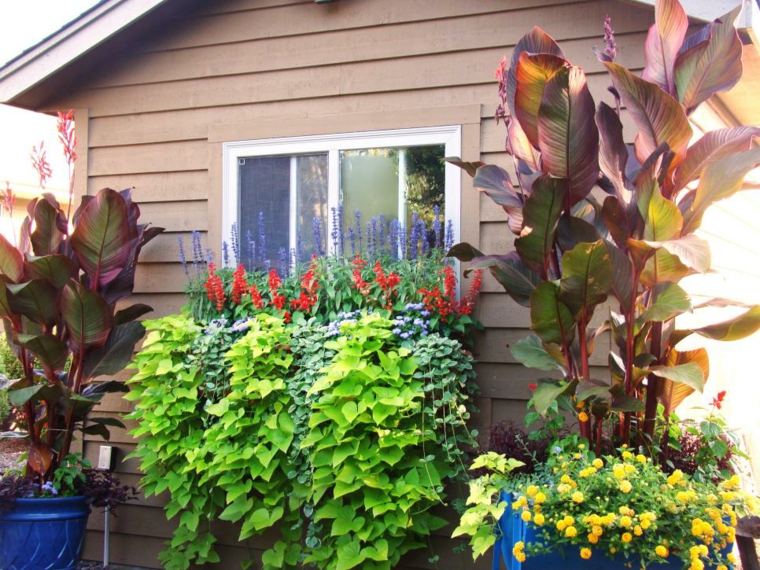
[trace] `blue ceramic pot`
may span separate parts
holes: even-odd
[[[4,570],[75,570],[79,561],[87,520],[90,510],[83,497],[64,498],[18,499],[14,501],[15,508],[0,514],[0,567]]]
[[[537,541],[536,532],[534,525],[529,525],[519,517],[519,512],[511,509],[512,497],[510,493],[503,492],[500,499],[508,504],[498,524],[501,534],[497,539],[494,550],[492,570],[501,570],[503,561],[509,570],[547,570],[551,569],[574,570],[631,570],[631,568],[640,568],[640,564],[628,559],[621,555],[610,558],[601,552],[594,550],[591,558],[587,560],[581,559],[579,549],[570,549],[558,548],[557,551],[546,554],[528,556],[522,564],[514,558],[512,551],[515,542],[522,541],[526,544]],[[675,556],[670,556],[666,562],[648,565],[646,570],[673,570],[683,567],[683,561]]]

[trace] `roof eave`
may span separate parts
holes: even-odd
[[[13,60],[0,69],[0,102],[10,103],[92,50],[164,3],[169,0],[106,0],[59,30]]]

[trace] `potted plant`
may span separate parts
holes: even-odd
[[[529,420],[563,411],[578,420],[580,434],[598,458],[627,444],[657,463],[667,463],[667,436],[674,409],[690,394],[703,389],[709,369],[706,350],[680,350],[678,342],[695,333],[716,340],[741,339],[759,327],[760,307],[750,307],[731,320],[695,329],[678,329],[677,316],[704,307],[731,304],[723,299],[694,306],[679,282],[688,275],[708,272],[711,262],[708,243],[695,234],[708,206],[741,190],[745,174],[760,164],[760,151],[753,142],[760,132],[756,127],[727,128],[709,132],[693,145],[689,115],[714,93],[730,89],[741,77],[741,42],[733,25],[740,7],[686,38],[689,20],[677,0],[657,0],[654,21],[645,44],[646,64],[641,78],[615,62],[616,46],[610,20],[605,21],[605,49],[595,51],[611,77],[613,105],[593,102],[583,70],[567,61],[558,43],[536,27],[516,45],[509,68],[504,59],[497,71],[501,102],[496,115],[507,123],[507,151],[514,159],[515,175],[495,165],[456,162],[474,176],[474,185],[504,208],[516,250],[505,255],[484,255],[468,244],[457,244],[449,253],[491,272],[516,302],[530,309],[532,334],[512,347],[513,356],[524,365],[547,372],[534,386]],[[604,356],[609,365],[605,374],[590,365],[597,338],[609,331],[614,349]],[[625,144],[621,116],[623,106],[638,130],[633,146]],[[600,308],[611,315],[600,327],[591,326]]]
[[[89,464],[71,450],[75,431],[109,438],[109,426],[124,427],[116,418],[88,418],[88,414],[108,392],[126,391],[122,383],[109,378],[123,368],[132,357],[134,347],[144,334],[144,326],[135,319],[151,310],[147,305],[123,305],[123,299],[132,293],[136,264],[141,248],[163,230],[138,224],[139,208],[131,199],[131,191],[100,190],[95,196],[84,196],[80,207],[72,213],[73,178],[71,174],[69,206],[64,209],[50,193],[32,200],[15,245],[0,235],[0,317],[5,325],[6,337],[21,366],[21,376],[9,388],[9,401],[20,417],[28,447],[23,473],[5,476],[0,485],[3,511],[0,515],[0,568],[14,568],[19,557],[34,568],[72,568],[76,565],[90,503],[103,506],[117,504],[124,490],[118,483],[86,470]],[[70,170],[76,158],[73,113],[59,114],[59,131]],[[44,153],[36,153],[35,162],[43,186],[50,173]],[[13,195],[9,188],[5,197],[7,209],[12,210]],[[40,546],[31,553],[27,545],[31,539]]]

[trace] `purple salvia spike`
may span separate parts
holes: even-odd
[[[322,228],[321,221],[316,215],[313,219],[313,237],[315,246],[315,250],[318,256],[323,256],[324,252],[322,236]]]
[[[248,251],[248,267],[251,271],[256,265],[255,261],[256,257],[256,244],[253,239],[252,232],[250,229],[246,231],[246,239]]]
[[[394,260],[398,260],[399,250],[399,233],[400,225],[398,219],[393,219],[390,224],[389,235],[389,245],[392,257]]]
[[[362,232],[361,217],[361,213],[359,209],[355,209],[356,230],[358,241],[358,248],[360,255],[362,252]]]
[[[382,242],[378,242],[378,235],[377,218],[373,217],[370,222],[371,226],[371,239],[373,246],[373,252],[374,258],[380,258],[380,250],[382,246]]]
[[[348,227],[348,238],[350,243],[351,251],[351,256],[354,257],[356,256],[356,239],[355,232],[353,226]]]
[[[429,236],[426,225],[423,219],[418,221],[419,228],[418,233],[421,239],[420,246],[420,250],[419,254],[425,257],[429,254],[430,250],[430,241]]]
[[[337,206],[338,224],[338,228],[339,246],[338,251],[340,257],[344,256],[345,250],[345,237],[343,229],[343,209],[342,205]]]
[[[399,254],[399,259],[406,259],[407,253],[407,241],[406,230],[403,226],[399,225],[398,232]]]
[[[289,275],[289,269],[290,269],[288,261],[288,250],[284,247],[280,247],[278,253],[278,259],[281,273],[286,279]]]
[[[214,262],[214,255],[211,249],[206,247],[205,252],[205,262],[208,264]]]
[[[200,233],[196,230],[191,231],[192,239],[192,243],[193,263],[196,271],[196,275],[200,278],[201,272],[200,265],[204,262]]]
[[[454,239],[453,220],[449,219],[446,225],[445,247],[446,253],[450,250],[454,243]]]
[[[385,251],[385,217],[382,213],[378,215],[379,234],[378,238],[379,250],[379,255],[382,256]]]
[[[225,240],[222,243],[222,251],[223,267],[228,267],[229,265],[229,257],[228,244]]]
[[[181,264],[182,264],[183,270],[188,280],[190,280],[190,275],[188,269],[186,255],[185,253],[183,239],[181,235],[178,235],[178,242],[179,256]]]
[[[409,257],[413,260],[417,258],[418,250],[419,235],[418,214],[413,212],[412,218],[409,237],[410,241],[409,253]]]
[[[435,205],[433,209],[434,213],[433,225],[434,239],[434,246],[437,250],[442,246],[441,233],[441,225],[440,206]]]
[[[304,246],[303,240],[300,230],[296,237],[296,251],[297,261],[299,264],[303,262]]]
[[[331,237],[334,255],[338,256],[338,236],[339,238],[338,221],[337,208],[333,207],[331,210]]]
[[[258,251],[260,259],[262,262],[266,261],[266,238],[264,222],[264,214],[260,211],[258,215]]]
[[[233,255],[235,267],[240,264],[241,259],[240,256],[240,252],[238,230],[238,223],[234,222],[231,228],[231,247]]]

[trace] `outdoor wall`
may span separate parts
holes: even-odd
[[[590,48],[602,44],[602,20],[609,13],[617,33],[619,62],[636,70],[643,66],[643,41],[653,18],[652,10],[620,1],[530,0],[342,0],[322,6],[310,0],[216,0],[193,13],[179,16],[169,29],[135,44],[129,52],[113,54],[109,61],[76,82],[76,89],[45,102],[41,110],[74,108],[81,147],[78,179],[81,192],[93,193],[106,185],[118,189],[133,186],[145,219],[168,230],[146,248],[138,273],[134,301],[152,304],[158,316],[179,310],[183,302],[184,275],[178,262],[177,236],[190,243],[190,230],[200,230],[209,246],[218,250],[221,239],[222,142],[234,140],[424,126],[462,124],[463,159],[489,161],[511,169],[511,159],[503,152],[505,131],[492,120],[498,97],[493,71],[519,38],[537,24],[558,39],[570,61],[585,68],[595,100],[612,98],[605,92],[609,81]],[[507,346],[524,336],[529,325],[528,310],[514,304],[489,277],[476,314],[489,330],[477,342],[480,414],[475,423],[482,432],[493,421],[522,418],[534,374],[515,364]],[[156,556],[172,529],[161,509],[161,497],[122,507],[112,526],[111,562],[158,568]],[[474,191],[468,175],[462,175],[462,237],[487,253],[506,253],[514,247],[502,210]],[[247,553],[231,530],[221,539],[222,568],[233,568]],[[443,533],[436,543],[444,568],[472,568],[469,554],[452,555]],[[102,540],[102,516],[93,514],[84,557],[99,559]],[[117,470],[125,482],[135,485],[140,480],[136,461],[121,461]],[[135,446],[127,434],[115,430],[113,442],[122,457]],[[425,552],[406,557],[406,568],[429,568]],[[107,414],[127,411],[127,404],[112,396],[103,405]],[[100,442],[96,438],[85,443],[85,454],[95,462]],[[268,537],[244,545],[260,549]],[[488,568],[490,563],[485,559],[477,567]]]

